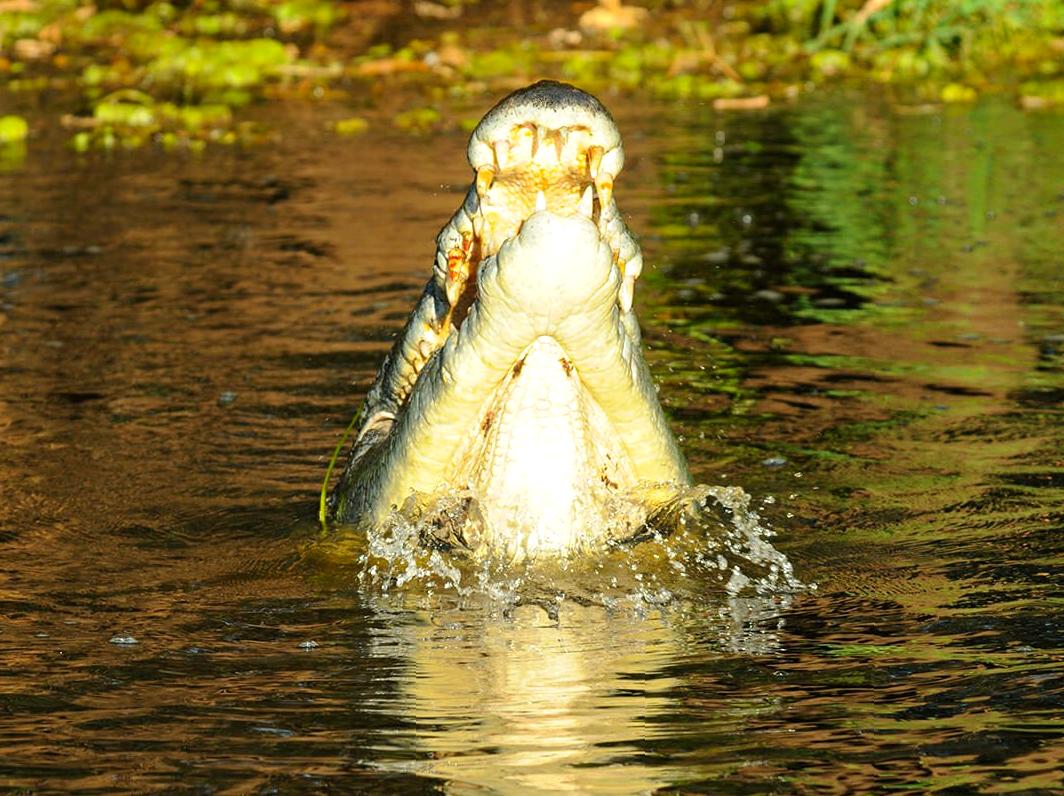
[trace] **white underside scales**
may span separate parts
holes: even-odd
[[[474,542],[518,559],[537,551],[575,551],[623,532],[646,514],[626,499],[622,488],[634,484],[633,468],[614,428],[582,383],[566,352],[553,337],[538,337],[519,360],[522,364],[518,376],[510,375],[493,398],[467,449],[461,452],[456,463],[458,481],[472,484],[477,508],[470,527],[481,536]]]

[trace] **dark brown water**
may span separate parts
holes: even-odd
[[[142,152],[80,158],[47,139],[0,163],[0,788],[47,792],[568,792],[846,793],[850,792],[1057,793],[1064,783],[1064,114],[1020,112],[1001,102],[912,114],[857,96],[742,115],[614,101],[630,157],[616,193],[643,242],[648,265],[636,296],[662,398],[701,482],[744,486],[809,591],[729,594],[695,580],[676,603],[608,606],[560,597],[554,610],[359,585],[357,562],[323,554],[313,516],[326,460],[429,271],[435,233],[453,210],[468,179],[462,134],[415,139],[381,130],[351,141],[331,138],[318,116],[275,121],[286,135],[275,147],[187,156]]]

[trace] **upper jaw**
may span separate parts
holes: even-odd
[[[554,81],[542,81],[510,94],[489,111],[473,131],[467,150],[468,160],[474,169],[491,165],[495,157],[496,144],[507,137],[513,128],[529,123],[544,130],[563,130],[569,128],[579,128],[585,131],[604,152],[613,152],[608,163],[615,177],[624,165],[619,131],[611,115],[595,97],[572,86]]]
[[[556,212],[574,212],[582,201],[599,213],[612,204],[613,183],[624,164],[624,154],[616,124],[605,108],[592,97],[570,86],[545,80],[508,97],[488,113],[473,132],[467,152],[469,161],[476,173],[475,187],[484,215],[493,217],[494,225],[503,229],[486,231],[495,236],[487,245],[492,250],[514,232],[511,228],[529,215],[534,198]]]

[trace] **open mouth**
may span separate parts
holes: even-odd
[[[470,139],[467,157],[476,174],[464,201],[438,235],[434,270],[427,294],[411,319],[397,363],[384,374],[381,388],[395,403],[380,414],[388,422],[408,397],[426,363],[438,352],[451,334],[461,329],[478,296],[478,276],[483,262],[498,253],[503,244],[517,236],[528,219],[538,211],[589,219],[610,249],[621,278],[615,299],[624,318],[630,316],[635,282],[642,270],[642,256],[637,242],[622,219],[613,197],[613,185],[625,162],[620,133],[611,115],[594,97],[562,83],[541,81],[504,99],[479,122]]]
[[[604,107],[587,94],[562,84],[544,81],[508,97],[486,116],[472,134],[468,150],[469,162],[477,174],[465,201],[438,236],[435,281],[447,298],[448,311],[442,325],[459,329],[477,295],[477,272],[482,261],[498,252],[503,243],[515,237],[532,213],[545,210],[561,216],[583,216],[594,223],[602,240],[609,245],[622,277],[617,299],[622,312],[630,311],[634,289],[642,264],[639,247],[621,219],[613,198],[614,181],[624,165],[624,154],[616,124]]]

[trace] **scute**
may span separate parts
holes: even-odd
[[[629,459],[604,413],[581,383],[580,375],[557,340],[545,335],[532,342],[492,398],[468,448],[458,457],[458,481],[469,483],[478,502],[478,513],[465,536],[472,546],[488,548],[511,559],[523,559],[533,552],[562,552],[586,549],[645,518],[645,513],[625,499],[618,486],[633,482]]]

